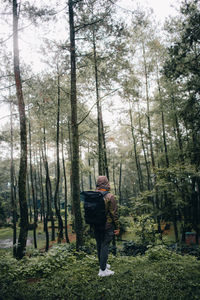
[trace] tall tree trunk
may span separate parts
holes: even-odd
[[[27,238],[28,234],[28,208],[26,196],[26,184],[27,162],[27,140],[26,125],[25,106],[23,96],[22,85],[20,71],[19,55],[18,38],[18,22],[19,18],[18,11],[19,13],[18,7],[17,0],[13,0],[13,41],[14,63],[14,71],[16,88],[18,103],[20,123],[20,146],[21,150],[20,157],[19,178],[18,182],[19,190],[20,217],[20,230],[17,248],[16,258],[21,259],[25,255]]]
[[[47,205],[46,212],[44,216],[44,225],[46,240],[46,244],[45,251],[47,252],[49,248],[49,237],[48,226],[48,222],[50,214],[50,200],[48,184],[47,172],[46,174],[45,185],[46,195],[46,199]]]
[[[130,107],[129,111],[131,126],[131,130],[133,141],[134,150],[136,166],[137,170],[139,186],[140,191],[141,193],[144,189],[143,184],[143,177],[141,169],[140,160],[137,152],[137,148],[135,136],[133,123],[132,112],[131,108]]]
[[[71,132],[71,128],[69,119],[67,123],[68,129],[68,134],[69,146],[68,151],[69,159],[72,163],[72,145]],[[72,165],[70,165],[70,186],[71,202],[73,198],[72,191]],[[73,202],[72,205],[73,206]],[[73,211],[73,207],[72,208]]]
[[[117,192],[116,185],[115,172],[115,167],[114,158],[114,154],[113,156],[113,181],[115,194],[116,196]]]
[[[147,175],[147,182],[148,190],[151,190],[152,185],[151,181],[151,177],[149,165],[147,157],[147,155],[144,143],[143,133],[141,124],[141,120],[140,113],[139,114],[139,129],[141,142],[144,156],[145,162],[146,171]],[[139,109],[138,110],[139,112]]]
[[[37,221],[37,208],[35,192],[34,183],[33,173],[32,162],[32,152],[31,135],[31,130],[30,119],[29,122],[29,155],[30,173],[31,185],[32,197],[34,212],[34,224],[33,229],[34,243],[34,247],[37,248],[37,239],[36,235]]]
[[[46,191],[48,207],[48,216],[50,217],[51,223],[51,230],[52,228],[51,235],[51,240],[54,241],[55,239],[55,228],[53,212],[52,207],[52,199],[53,199],[52,195],[51,180],[50,182],[49,170],[47,157],[46,142],[46,134],[45,125],[43,129],[44,135],[43,139],[44,143],[44,152],[43,157],[44,165],[46,173]]]
[[[97,112],[98,126],[98,169],[99,175],[105,175],[104,160],[103,137],[103,131],[102,116],[100,99],[99,94],[99,89],[98,72],[97,59],[96,50],[96,46],[95,33],[93,28],[93,48],[94,66],[95,75],[96,93]]]
[[[91,160],[90,155],[89,142],[88,144],[88,159],[89,173],[88,179],[89,183],[89,190],[92,190],[92,181],[91,166]]]
[[[167,145],[166,139],[165,124],[164,111],[163,104],[163,100],[161,90],[159,78],[158,71],[158,63],[157,65],[157,82],[159,94],[160,103],[161,107],[161,112],[162,128],[163,141],[164,145],[165,153],[166,166],[168,169],[169,165],[169,161]]]
[[[65,207],[65,238],[67,243],[70,243],[68,233],[68,213],[67,209],[68,205],[67,186],[67,180],[65,164],[64,153],[64,146],[63,135],[63,131],[62,133],[62,164],[63,168],[64,184],[64,191]]]
[[[121,191],[122,179],[122,157],[120,161],[119,176],[119,203],[121,206],[122,202],[122,196],[121,193],[122,195]]]
[[[38,199],[39,201],[38,194],[38,186],[39,184],[37,176],[37,166],[36,155],[34,152],[34,163],[35,167],[34,174],[34,178],[35,192],[36,208],[36,221],[38,222],[39,213],[38,212],[38,206],[39,202]]]
[[[153,150],[152,134],[151,129],[150,113],[149,104],[149,96],[148,79],[148,73],[147,68],[146,57],[144,43],[143,44],[143,53],[144,67],[145,85],[146,96],[147,108],[147,116],[148,130],[148,134],[150,146],[150,151],[152,164],[153,170],[155,167],[155,162]]]
[[[31,201],[30,188],[29,175],[27,171],[27,185],[26,183],[27,187],[27,196],[28,200],[29,212],[29,222],[32,223],[32,216],[33,218],[32,209],[32,205]]]
[[[81,177],[81,191],[84,191],[84,181],[83,176],[83,172],[81,169],[80,173]]]
[[[175,101],[175,97],[173,92],[172,90],[171,97],[172,107],[174,118],[176,134],[178,142],[179,154],[179,158],[180,162],[184,162],[183,150],[183,146],[181,134],[179,123],[179,122],[176,109]]]
[[[82,219],[80,205],[80,193],[79,170],[79,138],[77,118],[77,106],[76,83],[76,63],[75,40],[74,17],[74,1],[70,0],[68,1],[69,13],[70,37],[70,49],[71,71],[71,91],[70,95],[71,105],[71,121],[72,143],[72,188],[73,204],[75,219],[76,242],[76,246],[77,252],[83,244],[83,236]]]
[[[109,181],[109,171],[108,164],[107,153],[106,140],[105,136],[105,132],[103,124],[103,118],[101,117],[102,128],[103,138],[103,143],[104,159],[104,167],[105,171],[104,171]]]
[[[95,159],[93,159],[93,168],[94,182],[96,188],[96,174],[95,163]]]
[[[44,221],[45,215],[45,206],[44,195],[43,180],[43,176],[42,161],[40,151],[39,149],[39,158],[40,156],[39,165],[39,173],[40,189],[41,205],[41,210],[42,210],[41,214],[43,215],[43,220],[44,228],[43,228],[45,232],[45,219]]]
[[[57,178],[55,191],[54,198],[54,204],[56,213],[58,220],[58,243],[61,243],[61,241],[63,238],[63,223],[58,203],[59,186],[60,182],[60,165],[59,150],[60,124],[60,77],[58,73],[58,95],[57,114],[57,125],[56,144],[56,150],[57,168],[56,176]]]
[[[16,200],[14,192],[14,169],[13,150],[13,104],[11,100],[10,105],[10,134],[11,138],[10,143],[11,154],[10,169],[11,188],[11,205],[12,209],[13,225],[13,256],[16,257],[16,253],[17,247],[16,249],[17,237],[17,225],[16,227],[17,221],[17,209]]]

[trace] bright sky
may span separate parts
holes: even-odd
[[[131,11],[134,11],[138,6],[142,8],[153,8],[155,19],[162,24],[164,23],[165,19],[171,15],[175,16],[177,12],[176,10],[180,5],[180,0],[139,0],[141,1],[133,0],[118,0],[117,5],[119,12],[122,11],[126,12],[130,10],[130,17],[131,15]],[[33,28],[31,32],[27,30],[24,31],[23,36],[19,41],[21,50],[21,54],[23,57],[25,62],[27,62],[33,66],[33,70],[40,70],[41,64],[38,53],[39,50],[38,37],[40,34],[39,30]],[[1,118],[8,114],[7,107],[1,104],[0,107],[0,124],[4,123],[7,120]],[[62,31],[58,31],[57,35],[59,39],[63,39],[66,37],[62,36]],[[8,48],[12,51],[12,38],[8,44]],[[5,29],[1,28],[1,36],[4,32],[5,35]],[[51,38],[54,39],[54,36]],[[53,35],[53,29],[52,32]],[[55,36],[55,31],[54,34]],[[9,37],[9,32],[8,35]]]
[[[141,1],[133,0],[120,0],[117,2],[121,7],[132,10],[136,8],[138,6],[145,8],[148,7],[153,8],[154,13],[156,17],[157,18],[163,23],[166,17],[167,17],[170,15],[174,15],[176,14],[176,10],[180,5],[180,0],[139,0]]]

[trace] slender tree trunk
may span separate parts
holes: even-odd
[[[32,151],[31,134],[31,130],[30,119],[29,122],[29,155],[30,173],[31,185],[32,197],[34,212],[34,224],[33,229],[34,243],[34,247],[37,248],[37,238],[36,234],[37,222],[37,208],[35,192],[34,183],[33,173],[32,162]]]
[[[102,119],[101,106],[99,94],[99,89],[98,72],[97,59],[96,50],[96,46],[95,33],[93,29],[93,48],[94,66],[95,75],[96,93],[97,107],[98,131],[98,169],[99,175],[105,175],[104,163],[104,159],[103,140],[103,128]]]
[[[71,129],[70,122],[68,119],[68,136],[69,144],[68,151],[69,159],[72,163],[72,144],[71,133]],[[70,165],[70,190],[71,198],[72,206],[73,206],[73,202],[72,201],[73,197],[72,192],[72,165]],[[73,211],[73,207],[72,208]]]
[[[36,192],[37,208],[41,208],[39,210],[40,215],[40,219],[41,223],[43,221],[44,211],[44,196],[42,183],[41,179],[40,168],[40,160],[39,162],[37,158],[40,152],[36,151],[35,156],[35,163],[36,167],[35,174],[35,188]],[[37,220],[39,220],[39,215],[37,210]]]
[[[27,238],[28,234],[28,209],[26,195],[26,184],[27,162],[27,140],[26,125],[25,106],[23,96],[22,85],[20,71],[19,55],[18,38],[18,21],[19,17],[18,12],[19,12],[18,7],[17,0],[13,0],[13,41],[14,63],[14,71],[16,88],[18,103],[20,123],[20,144],[21,150],[20,157],[19,180],[18,179],[19,193],[20,215],[20,230],[17,248],[16,258],[21,259],[25,255]]]
[[[83,175],[83,171],[82,170],[80,171],[81,175],[80,173],[81,177],[81,191],[84,191],[84,182]]]
[[[104,171],[109,181],[109,171],[108,164],[107,153],[106,140],[105,136],[105,132],[103,124],[103,118],[101,117],[102,128],[103,138],[103,143],[104,159],[104,167],[105,171]]]
[[[56,213],[58,220],[58,243],[61,243],[61,241],[63,238],[63,223],[58,203],[59,186],[60,182],[60,165],[59,150],[60,124],[60,77],[58,73],[58,95],[57,114],[57,127],[56,144],[56,148],[57,170],[56,175],[57,178],[55,191],[54,198],[54,204]]]
[[[27,171],[27,196],[28,200],[29,212],[29,222],[32,223],[32,216],[33,218],[32,209],[32,205],[31,201],[30,188],[29,175]]]
[[[48,207],[48,216],[50,217],[51,223],[51,230],[52,228],[51,235],[51,240],[54,241],[55,239],[55,229],[54,218],[52,208],[52,198],[53,200],[52,194],[51,183],[49,174],[49,170],[47,157],[46,144],[46,136],[45,125],[43,129],[44,131],[44,152],[43,157],[44,165],[46,173],[46,191]]]
[[[159,78],[158,73],[158,64],[157,67],[157,82],[159,94],[161,108],[161,112],[162,128],[163,141],[164,145],[165,153],[166,166],[168,169],[169,165],[169,161],[167,145],[166,139],[165,124],[164,111],[163,104],[163,100],[161,91]]]
[[[116,185],[115,172],[115,167],[114,158],[114,154],[113,156],[113,181],[115,194],[116,196],[117,192]]]
[[[35,169],[33,174],[34,176],[35,193],[36,213],[36,220],[38,223],[39,218],[38,220],[39,215],[38,210],[38,199],[39,201],[38,194],[38,185],[37,170],[37,164],[36,159],[36,155],[34,152],[34,161]]]
[[[63,168],[64,184],[64,190],[65,206],[65,235],[66,243],[70,243],[68,233],[68,213],[67,209],[68,205],[67,186],[67,180],[65,164],[64,153],[64,146],[63,135],[63,131],[62,133],[62,164]]]
[[[42,163],[41,154],[39,150],[40,161],[39,159],[39,172],[40,170],[39,175],[40,186],[41,198],[41,206],[42,206],[41,208],[42,212],[41,212],[43,216],[43,222],[44,226],[43,230],[45,231],[45,219],[44,221],[45,215],[45,206],[44,195],[43,180],[43,174]]]
[[[121,191],[122,177],[122,157],[120,161],[119,176],[119,203],[121,206],[122,202],[122,196],[121,193],[122,195]]]
[[[71,92],[70,96],[71,104],[71,121],[72,143],[72,188],[73,204],[75,219],[76,242],[76,246],[77,252],[83,244],[83,236],[82,219],[80,205],[80,193],[79,170],[79,138],[77,118],[77,106],[76,83],[76,63],[75,40],[74,17],[74,1],[70,0],[68,2],[69,10],[69,14],[70,36],[70,48],[71,70]]]
[[[180,129],[179,122],[176,109],[174,96],[173,91],[171,95],[172,106],[174,117],[175,127],[178,143],[179,153],[180,151],[179,158],[180,162],[182,162],[183,164],[184,160],[183,151],[183,147],[181,133]]]
[[[151,190],[152,183],[151,182],[151,176],[150,172],[149,165],[148,161],[145,147],[144,143],[143,134],[141,123],[140,114],[139,115],[139,125],[140,137],[143,151],[145,162],[146,171],[147,175],[147,182],[148,190]]]
[[[145,84],[146,95],[147,109],[147,115],[148,131],[150,147],[150,151],[152,164],[152,167],[155,168],[155,162],[153,150],[152,134],[151,129],[150,115],[149,102],[149,96],[148,79],[148,75],[146,59],[145,48],[143,43],[143,54],[144,66]]]
[[[16,253],[17,247],[16,249],[17,237],[17,225],[16,227],[17,221],[17,210],[16,199],[14,193],[14,169],[13,150],[13,104],[14,103],[10,102],[10,133],[11,139],[10,143],[11,155],[10,169],[11,187],[11,205],[12,209],[13,225],[13,256],[16,257]]]
[[[144,189],[143,184],[143,177],[141,169],[140,160],[137,152],[137,148],[135,136],[133,123],[132,112],[131,108],[130,107],[129,111],[131,126],[131,130],[133,141],[134,150],[136,166],[137,170],[139,186],[139,187],[141,193]]]
[[[45,185],[46,193],[46,197],[47,207],[46,212],[44,218],[44,225],[46,240],[46,244],[45,251],[47,252],[49,248],[49,237],[48,226],[48,222],[50,214],[50,200],[48,184],[47,172],[46,174]]]
[[[93,159],[93,168],[94,180],[95,188],[96,186],[96,174],[95,163],[95,159]]]
[[[90,153],[89,149],[90,151],[89,146],[89,142],[88,145],[88,159],[89,173],[88,179],[89,183],[89,190],[92,190],[92,178],[91,167],[91,162]]]

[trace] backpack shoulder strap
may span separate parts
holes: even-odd
[[[109,193],[109,191],[105,191],[102,193],[103,195],[104,196]]]

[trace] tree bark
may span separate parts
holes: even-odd
[[[115,196],[117,193],[116,183],[115,174],[115,167],[114,158],[114,154],[113,157],[113,165],[112,163],[113,167],[113,182],[114,186]]]
[[[67,180],[65,164],[64,153],[64,146],[63,135],[63,131],[62,133],[62,164],[63,168],[64,184],[64,190],[65,206],[65,235],[66,243],[70,243],[68,233],[68,213],[67,209],[68,205],[67,186]]]
[[[29,122],[29,157],[30,173],[31,185],[32,197],[34,212],[34,225],[33,229],[34,243],[34,247],[37,248],[37,239],[36,235],[37,221],[37,208],[35,192],[34,183],[33,175],[32,160],[32,152],[31,135],[31,130],[30,119]]]
[[[44,143],[44,152],[43,157],[44,165],[46,173],[46,192],[48,208],[48,213],[46,214],[50,217],[52,230],[51,233],[51,240],[54,241],[55,239],[55,229],[54,218],[52,208],[52,199],[53,199],[52,195],[51,180],[50,182],[49,170],[47,157],[46,146],[46,134],[45,125],[43,129],[44,135],[43,139]],[[48,223],[48,218],[47,221]]]
[[[76,250],[78,251],[83,244],[83,236],[82,219],[80,205],[80,193],[79,170],[79,135],[78,131],[77,112],[77,106],[76,83],[76,63],[75,40],[74,16],[74,2],[71,0],[68,1],[69,13],[70,37],[70,49],[71,71],[71,92],[70,96],[71,104],[71,122],[72,144],[72,188],[73,204],[75,219],[76,243]]]
[[[119,176],[119,203],[121,206],[122,202],[122,195],[121,191],[122,177],[122,157],[120,161]]]
[[[182,164],[184,161],[183,150],[183,146],[181,134],[179,123],[179,122],[178,118],[175,104],[175,100],[173,91],[172,90],[171,96],[172,108],[174,117],[175,127],[177,137],[178,141],[179,155],[179,160]]]
[[[169,161],[167,145],[166,139],[165,124],[164,112],[163,105],[163,100],[161,90],[159,78],[158,73],[158,64],[157,66],[157,81],[159,96],[161,108],[161,112],[162,128],[163,140],[165,152],[166,167],[168,168],[169,166]]]
[[[27,163],[27,139],[26,124],[25,107],[23,95],[22,84],[21,79],[19,58],[18,35],[18,22],[19,18],[18,11],[18,5],[16,0],[13,0],[13,41],[14,63],[14,72],[16,88],[18,104],[20,123],[20,150],[21,148],[20,157],[19,178],[18,182],[19,190],[20,217],[20,230],[17,248],[16,258],[21,259],[25,255],[27,238],[28,234],[28,209],[26,195],[26,185]]]
[[[41,213],[43,216],[43,222],[44,226],[43,230],[45,231],[45,219],[44,221],[45,215],[45,206],[44,195],[43,180],[43,175],[42,162],[40,150],[39,151],[39,158],[40,156],[39,165],[39,175],[40,187],[41,203]]]
[[[129,110],[130,121],[131,123],[131,130],[133,141],[134,150],[136,166],[137,170],[139,186],[139,187],[141,193],[144,189],[143,182],[143,177],[141,169],[140,160],[137,152],[137,148],[135,136],[133,123],[132,112],[131,107]]]
[[[89,189],[92,190],[92,181],[91,166],[91,162],[90,153],[89,142],[88,144],[88,159],[89,173],[88,179],[89,183]]]
[[[105,175],[104,158],[103,139],[103,129],[102,116],[100,99],[99,94],[99,90],[98,71],[97,61],[96,46],[95,33],[93,28],[93,48],[94,66],[95,75],[96,93],[97,112],[98,132],[98,169],[99,175]]]
[[[10,143],[11,155],[10,169],[11,187],[11,205],[12,209],[13,225],[13,256],[16,257],[16,253],[17,247],[16,249],[17,237],[17,225],[16,227],[17,221],[17,208],[15,196],[14,191],[14,169],[13,150],[13,110],[13,104],[14,103],[10,102],[10,133],[11,139]]]
[[[142,129],[140,117],[140,113],[139,115],[139,125],[140,137],[143,151],[145,162],[146,171],[147,175],[147,182],[148,190],[151,190],[152,185],[151,181],[151,177],[149,165],[148,161],[145,147],[144,142]]]
[[[58,95],[57,114],[57,125],[56,144],[56,152],[57,166],[56,171],[57,178],[55,191],[54,196],[54,204],[56,213],[58,220],[58,243],[61,243],[61,241],[63,238],[63,223],[58,203],[59,186],[60,182],[60,166],[59,147],[60,129],[60,77],[58,73]]]

